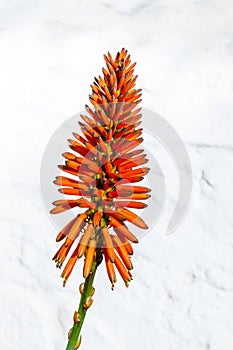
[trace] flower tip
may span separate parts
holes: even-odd
[[[56,242],[60,242],[62,240],[67,236],[61,231],[61,233],[60,231],[56,238]]]
[[[63,281],[63,289],[66,285],[67,280],[65,278]]]

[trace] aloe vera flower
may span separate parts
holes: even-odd
[[[104,57],[107,66],[103,70],[103,77],[95,78],[89,99],[93,106],[92,109],[86,105],[87,115],[80,115],[83,121],[79,122],[82,134],[73,133],[74,138],[68,140],[71,151],[63,154],[66,163],[58,167],[65,173],[72,174],[73,178],[66,176],[57,176],[54,183],[61,187],[59,190],[62,194],[72,196],[72,199],[61,199],[53,202],[54,207],[50,212],[56,214],[77,207],[86,209],[83,213],[79,214],[60,231],[57,237],[56,242],[65,241],[53,258],[60,269],[70,250],[74,246],[73,251],[61,274],[65,285],[78,259],[85,257],[82,277],[87,278],[91,272],[93,261],[97,260],[97,250],[99,257],[104,256],[108,276],[113,286],[116,281],[116,268],[127,286],[132,278],[131,271],[133,267],[130,257],[133,253],[132,243],[137,243],[139,239],[127,228],[127,221],[143,229],[147,228],[146,222],[129,209],[143,209],[147,205],[141,201],[148,199],[150,189],[142,186],[134,185],[142,180],[150,168],[142,166],[148,161],[142,148],[137,148],[142,142],[140,123],[141,114],[138,105],[141,101],[141,89],[134,89],[137,76],[133,76],[136,63],[131,64],[130,56],[124,48],[113,59],[110,53]]]

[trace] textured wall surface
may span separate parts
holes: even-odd
[[[124,46],[130,51],[133,60],[137,61],[138,86],[143,89],[143,105],[162,115],[177,131],[186,145],[193,166],[193,195],[189,212],[180,227],[170,236],[162,228],[154,229],[142,239],[135,249],[134,261],[134,280],[127,290],[120,280],[112,293],[104,268],[100,268],[95,283],[96,290],[95,299],[82,331],[83,339],[82,349],[106,349],[208,350],[233,350],[233,238],[232,234],[233,162],[233,2],[229,0],[130,0],[126,1],[30,0],[0,0],[0,102],[1,186],[0,305],[0,348],[7,350],[61,350],[65,348],[67,331],[71,325],[73,312],[77,303],[77,286],[82,280],[80,263],[64,290],[59,274],[51,260],[58,246],[54,241],[57,231],[47,217],[41,201],[39,180],[40,165],[44,150],[53,132],[69,117],[80,111],[87,102],[94,75],[100,74],[103,63],[102,54],[109,50],[114,53]]]

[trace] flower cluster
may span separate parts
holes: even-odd
[[[55,201],[51,213],[56,214],[75,207],[85,208],[84,212],[78,215],[61,230],[56,238],[57,242],[64,240],[64,242],[54,257],[57,267],[61,267],[71,248],[75,245],[74,249],[61,275],[65,284],[72,271],[77,260],[84,256],[83,277],[87,278],[91,272],[93,263],[99,254],[104,257],[109,278],[113,287],[116,280],[115,268],[117,268],[127,287],[132,278],[130,271],[133,267],[130,257],[133,253],[131,242],[138,243],[137,237],[127,228],[127,221],[143,229],[147,228],[146,223],[130,209],[143,209],[147,205],[140,200],[146,200],[149,196],[150,189],[142,186],[137,185],[148,172],[150,168],[142,166],[148,161],[143,149],[138,147],[144,141],[141,136],[142,130],[139,126],[141,117],[139,104],[141,95],[141,89],[134,89],[137,77],[134,73],[135,63],[131,64],[130,56],[124,48],[113,59],[109,52],[104,58],[107,66],[103,70],[103,77],[96,78],[92,86],[92,93],[89,98],[93,108],[86,106],[87,115],[80,115],[83,121],[79,122],[82,134],[73,133],[74,139],[68,140],[71,151],[64,153],[65,165],[58,166],[62,171],[71,175],[56,177],[54,184],[61,186],[60,192],[71,197]]]

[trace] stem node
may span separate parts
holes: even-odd
[[[92,267],[92,271],[87,278],[86,278],[84,283],[80,284],[79,290],[81,294],[81,297],[78,310],[74,312],[73,319],[74,323],[73,326],[69,332],[68,335],[69,340],[67,345],[66,350],[74,350],[78,349],[81,343],[81,338],[80,334],[82,327],[86,314],[87,311],[91,305],[92,305],[93,301],[92,297],[94,288],[93,287],[93,283],[95,275],[97,268],[97,264],[95,260]]]

